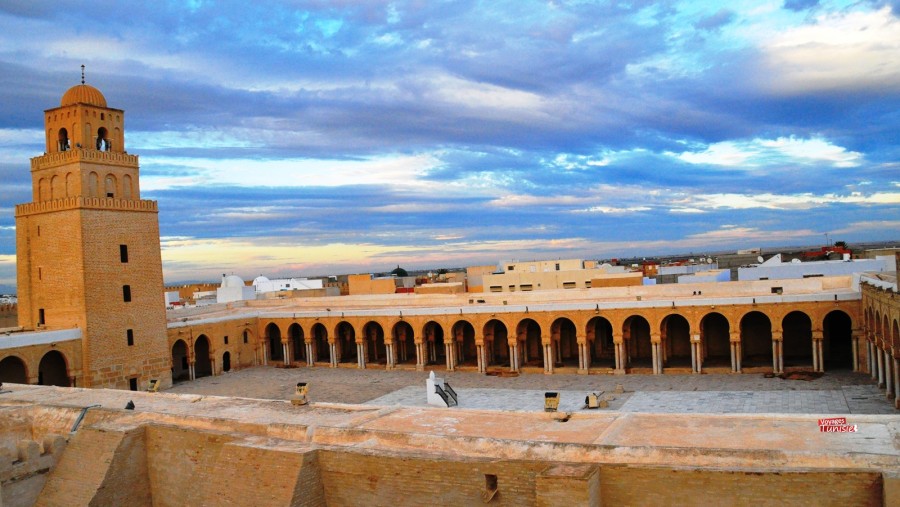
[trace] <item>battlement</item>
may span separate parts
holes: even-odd
[[[31,159],[31,171],[36,171],[56,167],[67,164],[77,162],[85,162],[102,164],[138,166],[138,156],[125,153],[98,150],[82,148],[74,148],[69,150],[55,153],[48,153]]]
[[[152,200],[133,200],[110,198],[97,198],[77,196],[78,197],[69,197],[47,201],[27,203],[15,206],[15,217],[65,210],[78,209],[116,210],[123,211],[158,212],[157,202]]]

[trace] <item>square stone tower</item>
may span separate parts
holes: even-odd
[[[83,81],[64,93],[59,107],[45,110],[46,154],[30,159],[34,201],[16,206],[17,274],[19,305],[19,325],[28,330],[52,330],[78,328],[82,331],[82,362],[78,365],[66,357],[69,378],[80,387],[145,388],[151,378],[161,380],[164,386],[171,384],[162,275],[157,202],[140,199],[138,157],[125,152],[124,111],[108,107],[103,94]]]

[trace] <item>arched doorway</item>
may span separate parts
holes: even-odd
[[[284,350],[281,339],[281,332],[279,327],[274,323],[269,323],[265,329],[267,340],[267,345],[269,356],[269,360],[273,362],[283,362],[284,358]]]
[[[224,372],[229,372],[231,368],[231,357],[230,352],[226,351],[223,355],[222,362],[222,368]]]
[[[28,384],[27,369],[24,361],[16,356],[9,356],[0,361],[0,383],[11,383]]]
[[[792,311],[786,315],[782,321],[783,339],[783,353],[784,367],[813,367],[812,352],[812,338],[811,319],[804,313],[800,311]]]
[[[321,323],[316,323],[312,328],[315,358],[316,362],[326,362],[330,363],[330,345],[328,342],[327,328]]]
[[[305,362],[306,358],[306,348],[304,338],[303,331],[300,325],[296,323],[294,323],[289,326],[288,333],[292,351],[292,361],[299,362]]]
[[[853,359],[852,322],[850,317],[842,311],[834,310],[826,315],[823,324],[823,346],[824,366],[826,370],[845,369],[853,370]]]
[[[740,323],[742,358],[742,368],[773,366],[771,321],[764,313],[756,311],[745,314]]]
[[[615,368],[615,350],[613,338],[613,331],[611,323],[605,318],[601,317],[595,317],[588,322],[587,338],[590,343],[590,366],[600,368],[604,367]]]
[[[704,365],[711,367],[722,366],[731,366],[731,357],[730,334],[729,323],[726,317],[721,314],[715,312],[705,315],[700,324],[702,348],[704,352],[704,356],[703,361]]]
[[[404,321],[396,324],[393,329],[394,341],[397,345],[397,364],[417,364],[416,348],[414,337],[414,332],[410,324]]]
[[[210,358],[210,343],[208,339],[205,335],[201,335],[195,340],[194,347],[194,355],[195,363],[194,365],[195,379],[212,375],[212,366]]]
[[[188,361],[188,349],[185,341],[179,339],[173,344],[172,351],[172,379],[173,383],[180,381],[185,381],[190,379],[189,365]]]
[[[39,377],[38,384],[42,385],[68,387],[70,386],[67,364],[65,357],[58,351],[53,350],[46,353],[42,358],[39,364]]]
[[[488,357],[486,366],[493,365],[509,365],[509,355],[508,332],[506,326],[498,320],[493,319],[485,324],[483,333]]]
[[[671,314],[664,318],[661,325],[661,337],[664,343],[664,356],[661,360],[662,364],[671,367],[691,367],[691,361],[690,326],[686,318],[677,314]]]
[[[626,346],[627,357],[632,366],[639,367],[652,367],[652,351],[650,333],[650,326],[648,322],[644,317],[635,315],[626,319],[623,325],[623,336],[625,340]]]
[[[442,327],[437,323],[432,321],[426,324],[424,330],[425,337],[428,348],[428,364],[446,364],[446,348],[444,343]]]
[[[544,347],[542,341],[540,325],[535,321],[531,319],[523,319],[517,326],[516,332],[520,358],[520,367],[528,366],[539,367],[544,367]]]
[[[457,346],[459,351],[459,364],[462,365],[472,366],[477,365],[477,347],[475,341],[475,330],[471,323],[464,321],[459,321],[453,325],[452,332],[456,339]]]
[[[355,331],[352,325],[347,322],[340,322],[335,329],[336,343],[339,343],[339,363],[357,363],[358,357],[357,348],[355,338]]]
[[[573,322],[566,318],[558,318],[551,326],[552,341],[555,348],[555,361],[557,366],[570,367],[578,368],[579,364],[579,354],[575,326]]]
[[[384,332],[382,326],[376,322],[373,321],[366,324],[363,329],[368,356],[366,361],[368,363],[387,365],[387,353],[384,338]]]

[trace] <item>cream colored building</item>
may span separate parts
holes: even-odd
[[[595,286],[595,279],[600,286],[618,286],[641,285],[643,275],[639,272],[632,274],[621,267],[605,265],[598,267],[594,261],[586,261],[579,259],[520,262],[509,262],[500,264],[504,272],[487,274],[482,275],[483,285],[482,292],[508,292],[565,289],[588,288]]]

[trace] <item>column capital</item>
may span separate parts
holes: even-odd
[[[657,343],[655,344],[661,343],[661,333],[651,333],[650,335],[651,343]]]
[[[815,340],[820,341],[824,339],[824,332],[821,330],[813,330],[812,333],[812,339]]]
[[[772,340],[775,341],[782,341],[783,339],[783,332],[781,331],[772,331]]]

